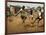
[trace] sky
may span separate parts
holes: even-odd
[[[10,5],[14,5],[14,6],[18,5],[22,7],[23,5],[30,8],[35,7],[41,6],[42,7],[45,5],[43,4],[32,3],[26,3],[14,2],[7,2],[7,6],[9,7]]]

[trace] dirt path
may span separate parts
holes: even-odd
[[[35,23],[32,24],[33,21],[32,21],[32,18],[30,17],[30,20],[29,17],[25,20],[25,23],[23,23],[23,20],[21,19],[21,17],[18,16],[15,17],[15,16],[12,16],[7,18],[7,31],[8,31],[8,33],[19,33],[19,32],[38,32],[38,31],[45,31],[43,30],[43,19],[38,23],[38,20],[37,21],[35,21]],[[23,23],[23,24],[22,23]]]

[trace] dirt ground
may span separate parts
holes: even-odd
[[[43,19],[39,21],[39,24],[38,21],[40,19],[36,20],[33,24],[32,21],[33,23],[32,17],[29,18],[28,16],[24,23],[23,24],[23,19],[22,21],[21,17],[17,16],[16,17],[14,16],[10,16],[12,17],[8,17],[7,20],[7,29],[8,33],[15,33],[28,32],[40,32],[44,31],[44,26]]]

